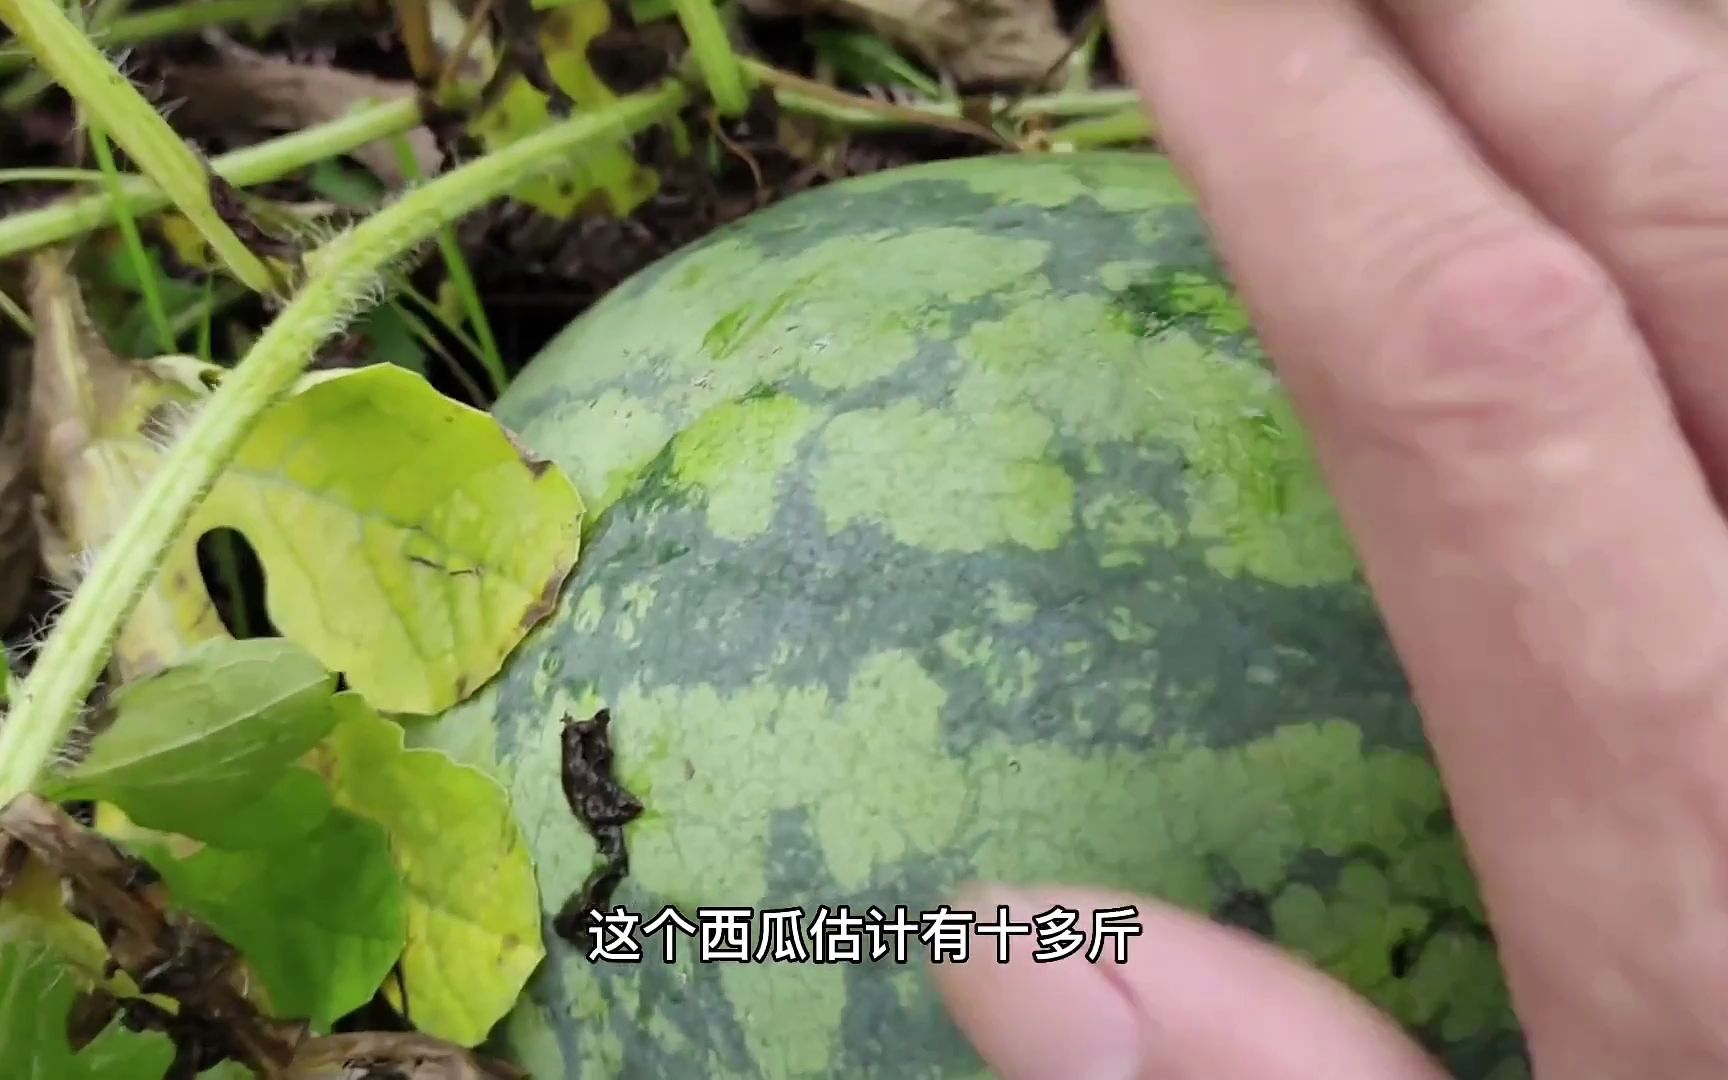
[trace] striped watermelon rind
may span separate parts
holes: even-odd
[[[570,472],[591,512],[583,557],[556,610],[484,690],[417,734],[500,776],[532,840],[548,921],[594,868],[596,846],[566,805],[558,778],[561,721],[609,708],[619,776],[647,808],[627,829],[631,871],[614,900],[646,918],[671,905],[692,921],[701,907],[932,909],[963,880],[1065,881],[1121,887],[1214,913],[1307,955],[1394,1014],[1463,1077],[1512,1080],[1527,1071],[1494,950],[1407,688],[1300,430],[1216,258],[1187,191],[1163,159],[1146,153],[984,158],[906,168],[832,185],[763,211],[640,273],[567,329],[524,371],[496,412],[526,443]],[[548,933],[550,956],[500,1033],[501,1047],[540,1077],[981,1077],[988,1074],[944,1013],[920,964],[703,963],[687,939],[669,965],[649,938],[642,963],[595,963]]]

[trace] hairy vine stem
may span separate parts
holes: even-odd
[[[412,129],[423,120],[418,102],[405,98],[363,107],[338,119],[219,156],[210,161],[213,172],[232,185],[243,188],[275,180],[327,158],[337,157],[379,139]],[[105,191],[63,198],[36,209],[0,217],[0,260],[75,237],[115,222],[118,206],[114,197]],[[141,217],[170,205],[169,196],[148,177],[131,176],[122,181],[120,191],[132,213]]]
[[[0,806],[35,787],[104,668],[112,644],[159,568],[165,554],[246,437],[260,413],[292,387],[320,345],[363,308],[389,266],[451,222],[513,189],[526,177],[571,169],[591,146],[625,138],[674,114],[690,100],[683,83],[673,80],[508,144],[411,191],[307,257],[311,276],[197,413],[143,490],[131,515],[97,560],[64,611],[22,687],[14,692],[10,716],[0,728]]]
[[[193,224],[236,278],[258,293],[273,294],[280,290],[276,276],[233,230],[218,210],[212,184],[215,179],[202,157],[188,145],[102,53],[55,0],[0,0],[0,17],[49,74],[76,99],[82,111],[126,152]]]
[[[183,0],[177,3],[114,17],[93,29],[101,45],[116,49],[228,24],[243,23],[256,28],[272,27],[309,9],[345,6],[352,0]],[[12,74],[31,67],[32,57],[21,52],[0,52],[0,74]],[[14,107],[27,103],[23,100],[6,100],[6,105]]]

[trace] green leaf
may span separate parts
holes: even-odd
[[[941,84],[876,34],[854,29],[810,30],[807,39],[815,52],[857,83],[899,85],[915,89],[932,98],[945,97]]]
[[[424,376],[427,370],[427,352],[415,335],[407,314],[396,303],[387,303],[374,308],[353,325],[351,332],[364,335],[369,343],[369,353],[373,358],[397,365]]]
[[[284,639],[237,640],[217,638],[196,645],[177,665],[122,687],[111,700],[112,723],[94,739],[85,758],[49,786],[55,799],[94,799],[113,803],[141,826],[232,844],[236,822],[225,815],[239,807],[242,819],[255,816],[262,791],[265,806],[277,813],[275,786],[284,781],[283,771],[320,742],[336,723],[331,704],[336,678],[304,650]]]
[[[516,1001],[527,979],[542,958],[539,899],[530,854],[504,788],[488,775],[432,749],[405,749],[402,726],[379,716],[358,694],[342,693],[336,699],[343,720],[315,756],[330,779],[338,804],[379,822],[390,832],[391,849],[409,888],[408,937],[401,968],[411,1020],[418,1029],[466,1047],[476,1046]]]
[[[306,174],[306,184],[310,190],[321,198],[350,209],[374,209],[387,194],[384,188],[372,174],[337,159],[326,159],[314,164]]]
[[[176,1054],[166,1035],[130,1032],[115,1019],[87,1045],[75,1053],[67,1037],[68,1016],[80,990],[71,973],[46,946],[14,940],[0,945],[0,1062],[5,1062],[5,1075],[16,1080],[162,1080]]]
[[[166,271],[161,254],[155,248],[144,248],[135,256],[124,244],[105,249],[101,259],[91,259],[89,281],[98,298],[94,305],[99,319],[109,330],[109,339],[122,356],[149,356],[162,350],[161,344],[152,322],[145,298],[152,292],[160,299],[172,323],[204,300],[204,285],[178,279]]]
[[[675,0],[630,0],[629,11],[633,22],[640,25],[676,16]]]
[[[381,364],[308,378],[302,389],[263,415],[195,516],[187,540],[210,528],[231,527],[247,536],[266,572],[269,617],[284,635],[303,646],[382,711],[431,714],[454,704],[493,675],[522,636],[546,614],[576,555],[584,505],[567,475],[522,451],[488,414],[445,398],[418,375],[393,365]]]
[[[208,847],[184,856],[172,837],[122,828],[105,830],[160,873],[174,907],[198,918],[240,951],[262,983],[274,1015],[305,1018],[319,1030],[371,999],[400,956],[406,936],[407,898],[402,879],[391,860],[388,838],[377,824],[334,807],[326,794],[314,827],[296,826],[283,842],[230,850]]]

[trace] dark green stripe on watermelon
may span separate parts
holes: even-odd
[[[928,908],[970,877],[1095,883],[1141,891],[1213,913],[1297,948],[1395,1013],[1466,1078],[1523,1076],[1522,1049],[1474,891],[1403,679],[1304,443],[1182,188],[1160,159],[1135,154],[949,162],[851,181],[783,203],[645,271],[568,329],[526,371],[497,412],[530,445],[571,472],[594,514],[582,561],[558,608],[490,686],[423,736],[493,768],[510,786],[535,847],[549,918],[591,871],[595,848],[566,807],[557,782],[560,720],[610,707],[620,777],[647,806],[628,830],[632,871],[615,899],[640,913],[711,906]],[[983,1076],[915,965],[699,965],[687,940],[676,963],[598,966],[558,941],[504,1034],[505,1046],[542,1076]]]

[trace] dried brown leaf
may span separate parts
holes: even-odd
[[[152,869],[44,798],[24,794],[0,810],[0,865],[10,869],[21,853],[62,882],[70,913],[97,930],[115,967],[130,977],[139,992],[171,998],[179,1008],[173,1017],[161,1012],[150,1026],[167,1031],[180,1046],[182,1058],[210,1053],[239,1062],[265,1080],[355,1080],[356,1076],[392,1080],[527,1080],[527,1073],[513,1065],[418,1032],[365,1032],[311,1038],[306,1023],[273,1018],[258,1010],[246,989],[257,982],[241,955],[201,923],[171,908],[168,894]],[[141,998],[118,1002],[110,998],[92,1005],[153,1011]]]
[[[27,433],[28,461],[35,485],[35,530],[46,572],[66,591],[78,587],[87,554],[110,543],[127,520],[147,480],[160,464],[161,442],[202,400],[207,390],[200,379],[209,369],[193,358],[168,356],[130,362],[115,356],[91,321],[64,250],[38,253],[30,262],[30,308],[36,327]],[[184,542],[168,553],[160,580],[168,587],[151,589],[139,602],[115,644],[111,669],[121,681],[137,677],[166,664],[195,642],[226,632],[202,585],[193,546]]]
[[[527,1073],[513,1066],[469,1052],[451,1044],[416,1033],[370,1032],[312,1039],[301,1045],[284,1080],[349,1080],[357,1076],[387,1078],[391,1080],[526,1080]]]
[[[293,131],[337,119],[361,103],[411,97],[419,93],[413,82],[386,79],[332,67],[282,60],[229,43],[212,63],[166,65],[161,76],[167,93],[178,101],[173,114],[177,127],[226,132]],[[382,141],[354,151],[352,156],[389,187],[400,188],[408,181],[390,142]],[[433,133],[419,126],[405,135],[422,172],[430,175],[438,170],[440,155]]]
[[[950,73],[960,85],[1032,88],[1042,83],[1071,47],[1068,37],[1061,31],[1052,0],[744,0],[745,8],[764,18],[803,14],[823,14],[859,23],[915,53],[927,62]]]
[[[97,929],[115,965],[132,979],[141,992],[169,997],[179,1004],[179,1021],[222,1032],[227,1053],[266,1077],[280,1077],[307,1035],[304,1023],[274,1020],[259,1013],[244,991],[255,979],[233,949],[202,926],[169,910],[167,895],[149,868],[120,851],[114,844],[71,818],[55,804],[34,795],[23,795],[0,811],[0,832],[20,843],[64,884],[71,913]]]

